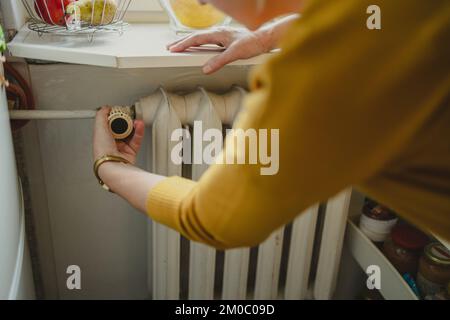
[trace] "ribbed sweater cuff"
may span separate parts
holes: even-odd
[[[176,176],[164,179],[151,189],[147,198],[147,213],[151,218],[160,223],[175,229],[179,230],[180,226],[178,225],[180,208],[182,202],[195,186],[196,182]]]

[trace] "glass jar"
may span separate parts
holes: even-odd
[[[172,28],[178,33],[187,33],[199,30],[202,30],[214,27],[229,25],[232,19],[218,10],[211,5],[207,4],[204,5],[200,4],[198,0],[160,0],[161,6],[165,9],[169,16]]]
[[[446,289],[446,287],[450,281],[450,251],[440,243],[436,242],[428,245],[425,249],[419,263],[419,271],[417,277],[418,286],[423,296],[434,295]]]
[[[390,237],[388,237],[383,246],[383,251],[386,257],[401,274],[409,273],[414,277],[416,276],[419,262],[419,259],[424,247],[425,247],[429,240],[425,234],[413,227],[407,224],[399,223],[392,230]]]
[[[386,239],[397,222],[398,220],[395,214],[391,211],[385,207],[380,205],[371,206],[370,204],[366,204],[363,208],[359,226],[362,232],[371,240],[377,245],[381,247],[382,244]]]

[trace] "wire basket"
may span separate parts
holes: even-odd
[[[21,0],[30,17],[28,25],[29,29],[36,32],[40,35],[47,33],[63,35],[71,35],[88,34],[92,39],[95,32],[115,32],[122,33],[127,23],[123,22],[124,17],[132,0],[34,0]]]

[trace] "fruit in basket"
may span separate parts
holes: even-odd
[[[36,13],[42,20],[48,24],[52,25],[56,25],[65,26],[66,23],[65,18],[65,7],[69,5],[76,0],[35,0],[34,3]]]
[[[115,0],[79,0],[69,4],[66,8],[66,10],[69,15],[76,16],[81,21],[95,26],[108,24],[113,21],[117,11],[117,5]]]
[[[200,4],[198,0],[170,0],[170,4],[175,15],[182,25],[191,28],[207,28],[215,25],[221,22],[225,19],[225,15],[216,9],[212,5],[206,4],[204,5]]]

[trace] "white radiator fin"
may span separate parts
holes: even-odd
[[[266,241],[259,246],[255,290],[254,298],[260,300],[273,299],[277,299],[278,295],[278,286],[283,242],[284,228],[281,228],[273,233]]]
[[[237,249],[229,250],[225,252],[224,272],[223,280],[222,299],[227,300],[243,300],[247,298],[247,286],[249,263],[250,249]]]
[[[148,277],[151,281],[152,287],[152,295],[153,299],[179,299],[180,281],[180,234],[162,225],[155,223],[149,223],[151,237],[149,237],[149,247],[152,246],[152,259],[148,259],[152,264]],[[170,138],[173,130],[181,128],[181,123],[174,109],[168,101],[167,94],[161,89],[150,96],[141,100],[139,104],[146,107],[145,112],[142,117],[146,123],[152,126],[152,148],[150,156],[152,160],[152,172],[163,175],[171,176],[176,175],[181,176],[182,172],[182,166],[174,164],[170,159],[170,153],[175,144]]]
[[[310,271],[317,217],[318,213],[318,205],[315,205],[304,212],[293,222],[291,241],[288,264],[285,293],[285,299],[294,300],[298,300],[305,299],[307,295],[309,275]]]
[[[321,243],[314,290],[314,298],[320,300],[326,300],[331,299],[335,289],[340,261],[344,236],[348,214],[351,196],[351,190],[345,190],[340,193],[328,201],[325,214],[325,219],[323,227]]]
[[[206,299],[214,299],[214,287],[216,251],[212,248],[196,242],[191,242],[190,245],[189,293],[188,297],[193,300]],[[199,89],[200,99],[191,99],[187,98],[186,101],[197,100],[197,103],[191,104],[187,104],[185,108],[187,116],[188,125],[193,125],[193,121],[201,121],[202,126],[202,130],[215,129],[222,131],[222,122],[213,105],[213,104],[205,90]],[[205,164],[192,164],[192,180],[198,181],[203,174],[209,167]],[[196,147],[195,143],[192,149],[192,154],[196,154]],[[204,141],[200,151],[201,153],[206,144]],[[200,133],[194,131],[193,137]]]

